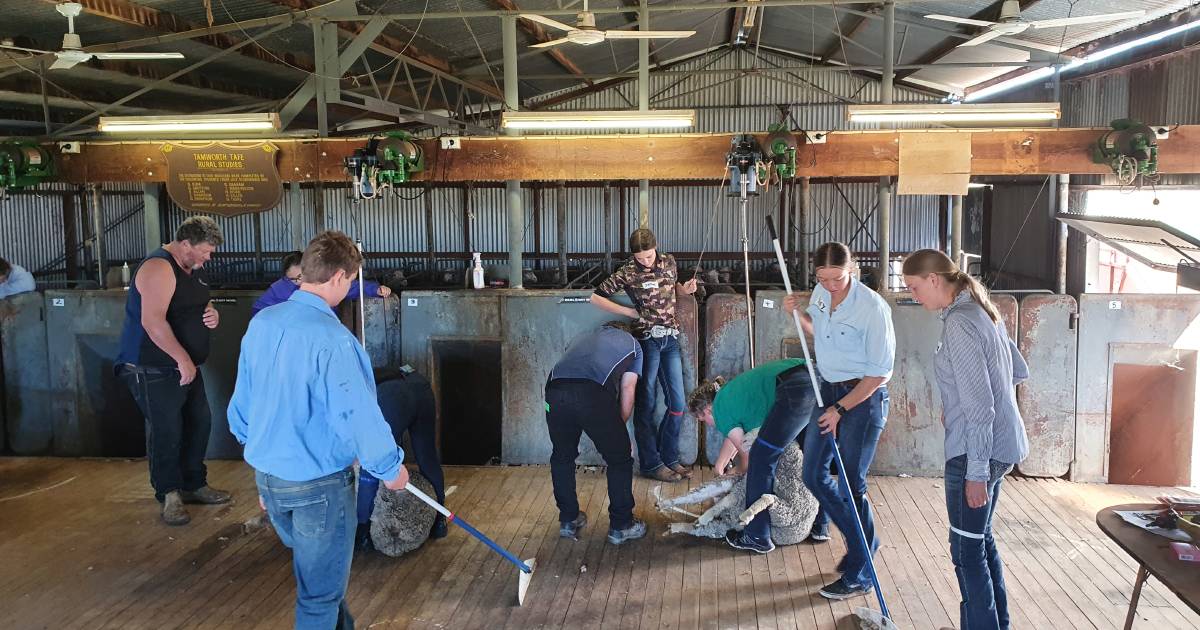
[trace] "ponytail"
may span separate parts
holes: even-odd
[[[724,385],[726,381],[723,377],[718,376],[713,379],[701,382],[691,393],[688,397],[687,406],[690,412],[694,415],[698,414],[706,408],[712,405],[718,392]]]
[[[977,280],[959,269],[950,258],[940,251],[929,249],[924,249],[915,252],[905,259],[902,266],[902,274],[908,276],[926,276],[936,273],[955,288],[955,294],[965,289],[970,291],[972,298],[985,312],[994,323],[999,323],[1001,319],[1000,311],[991,300],[987,289]]]

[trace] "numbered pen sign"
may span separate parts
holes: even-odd
[[[282,198],[283,188],[277,167],[278,147],[268,142],[246,143],[166,143],[161,149],[165,156],[167,165],[167,191],[173,201],[186,211],[227,216],[266,211],[278,205]]]

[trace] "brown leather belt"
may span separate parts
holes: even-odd
[[[845,381],[833,383],[833,385],[844,386],[851,388],[856,387],[860,383],[862,379],[854,379]]]

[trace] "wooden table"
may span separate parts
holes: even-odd
[[[1151,511],[1164,508],[1156,504],[1131,504],[1108,507],[1097,513],[1096,522],[1100,529],[1134,559],[1140,563],[1124,626],[1125,630],[1131,630],[1143,584],[1149,576],[1153,575],[1192,609],[1200,613],[1200,563],[1184,562],[1176,559],[1170,547],[1171,540],[1151,533],[1125,522],[1116,511]]]

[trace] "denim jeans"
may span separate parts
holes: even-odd
[[[256,472],[256,484],[266,506],[269,517],[282,542],[293,551],[293,567],[297,588],[295,626],[296,630],[354,630],[354,621],[346,605],[345,598],[350,572],[356,526],[354,476],[353,471],[348,469],[313,480],[296,482],[284,480],[262,472]]]
[[[815,403],[815,398],[806,366],[797,366],[778,375],[776,379],[775,402],[768,413],[750,450],[746,486],[745,507],[749,507],[763,495],[774,492],[776,467],[783,450],[796,439],[810,421]],[[769,540],[771,533],[769,509],[757,514],[744,530],[746,534],[760,541]]]
[[[410,441],[409,450],[418,467],[419,472],[432,484],[437,502],[445,504],[445,483],[436,443],[436,411],[432,391],[427,380],[419,375],[410,375],[406,378],[386,381],[377,385],[377,398],[385,420],[391,428],[394,439],[399,445],[407,431]],[[378,488],[378,481],[364,469],[360,469],[360,479],[358,493],[358,521],[363,524],[369,522]]]
[[[950,527],[949,542],[962,599],[960,606],[960,630],[1007,630],[1009,626],[1006,590],[1001,562],[994,540],[991,524],[999,498],[1003,477],[1014,468],[1012,464],[991,460],[988,487],[989,502],[978,508],[969,508],[965,495],[967,457],[963,455],[947,460],[945,467],[945,485],[947,509]]]
[[[144,368],[136,366],[123,366],[119,372],[119,377],[129,388],[146,421],[146,442],[151,484],[157,500],[162,502],[167,493],[180,490],[195,491],[207,484],[204,460],[210,436],[211,415],[206,396],[203,376],[199,370],[191,383],[181,386],[179,371],[169,368]]]
[[[847,554],[841,563],[843,580],[852,587],[870,582],[866,556],[858,539],[853,511],[845,490],[847,483],[858,511],[861,524],[873,556],[880,546],[875,531],[873,517],[867,497],[867,474],[873,460],[879,438],[885,425],[890,400],[886,387],[880,387],[866,400],[848,411],[838,424],[837,442],[846,472],[846,479],[835,481],[830,473],[830,466],[834,456],[831,435],[821,433],[817,426],[806,435],[802,476],[806,486],[816,497],[822,509],[842,533],[847,545]],[[827,408],[854,388],[849,385],[822,383],[822,398]],[[812,422],[814,426],[825,409],[818,408],[813,411]]]
[[[824,509],[818,503],[818,510],[810,531],[811,534],[815,534],[827,536],[829,532],[829,518]],[[812,419],[812,421],[808,422],[797,438],[797,442],[802,450],[806,447],[806,441],[809,434],[813,432],[819,432],[820,429],[815,420],[819,414]],[[813,402],[815,405],[815,397]]]
[[[576,490],[575,465],[581,433],[587,433],[606,463],[610,527],[614,529],[624,529],[633,524],[634,497],[632,492],[633,462],[627,430],[621,418],[619,403],[611,391],[593,381],[581,379],[556,379],[549,382],[546,387],[547,425],[553,448],[551,459],[552,486],[561,524],[572,521],[578,516],[579,508]]]
[[[639,380],[636,392],[634,416],[634,430],[640,468],[643,473],[649,474],[664,466],[674,466],[679,464],[679,437],[686,406],[683,378],[681,350],[676,336],[640,340],[643,353],[643,377]],[[662,386],[668,409],[656,427],[654,416],[657,403],[657,386]]]

